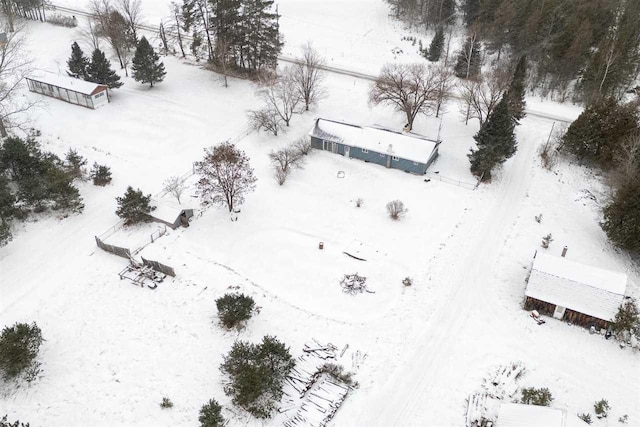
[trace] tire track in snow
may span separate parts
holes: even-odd
[[[524,199],[532,177],[528,172],[535,156],[535,143],[528,139],[520,142],[518,151],[508,168],[504,169],[501,181],[502,188],[491,209],[486,211],[481,220],[475,221],[471,232],[473,236],[461,235],[468,242],[463,253],[452,252],[455,259],[442,260],[453,276],[434,281],[452,285],[453,289],[438,310],[429,318],[424,327],[425,333],[415,340],[415,349],[409,357],[405,358],[403,367],[390,377],[392,378],[374,398],[374,403],[367,405],[368,412],[361,415],[358,425],[393,427],[410,425],[418,407],[430,403],[424,399],[435,387],[431,373],[440,371],[449,361],[448,357],[466,323],[469,319],[469,313],[486,297],[483,291],[486,280],[491,280],[491,273],[498,259],[503,242],[513,224],[520,202]],[[465,265],[452,272],[452,266],[461,265],[462,260]],[[371,408],[380,408],[377,412]]]

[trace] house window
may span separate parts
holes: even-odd
[[[104,92],[101,92],[95,95],[95,97],[96,99],[101,97],[105,95],[103,94],[106,92],[102,91]]]
[[[395,156],[392,156],[392,159],[395,161],[399,161],[399,157]]]
[[[48,86],[48,90],[51,92],[53,92],[53,86],[51,85],[46,85]]]
[[[368,149],[362,148],[361,151],[362,149],[362,153],[367,153],[370,151]]]
[[[385,154],[381,153],[378,155],[381,157],[385,157]]]

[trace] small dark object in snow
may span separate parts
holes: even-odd
[[[545,322],[545,320],[541,318],[541,317],[538,311],[537,310],[533,310],[530,315],[530,317],[534,319],[538,325],[544,324]]]
[[[424,178],[424,182],[428,182],[427,183],[431,181],[431,179],[429,178],[425,179]]]
[[[366,284],[367,277],[359,276],[356,272],[355,274],[347,275],[346,273],[340,283],[342,287],[344,292],[348,294],[353,295],[367,291],[368,292]]]

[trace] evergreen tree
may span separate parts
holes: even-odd
[[[219,319],[224,326],[229,329],[240,325],[252,317],[255,306],[255,302],[250,296],[246,296],[243,294],[225,294],[224,296],[217,299],[216,304]]]
[[[462,5],[462,9],[464,13],[464,20],[465,24],[469,27],[474,24],[478,17],[480,13],[481,9],[481,0],[463,0]]]
[[[241,67],[254,71],[261,69],[262,67],[275,68],[283,44],[280,38],[278,20],[280,16],[273,11],[274,0],[242,0],[240,32],[237,39],[240,40],[239,51],[236,55],[239,59]]]
[[[575,155],[581,160],[593,162],[606,169],[613,166],[615,154],[623,140],[634,132],[638,130],[639,113],[635,104],[620,105],[614,98],[607,98],[589,105],[569,127],[562,139],[561,149]]]
[[[34,366],[36,358],[43,340],[40,328],[34,323],[30,324],[21,323],[17,323],[12,326],[5,326],[0,335],[0,368],[5,379],[12,379],[16,377]]]
[[[116,72],[112,70],[110,62],[105,55],[100,49],[95,49],[93,52],[91,61],[87,69],[87,80],[96,83],[105,85],[110,89],[116,89],[121,87],[124,83],[120,81],[120,76]]]
[[[436,31],[434,38],[431,43],[429,49],[427,59],[432,62],[436,62],[440,59],[444,45],[444,30],[442,26],[439,26]]]
[[[86,79],[87,69],[89,65],[89,60],[84,54],[77,42],[74,42],[71,47],[72,52],[70,57],[67,62],[69,73],[80,78]]]
[[[15,203],[16,200],[9,187],[9,182],[7,178],[0,174],[0,247],[12,239],[10,222],[16,212]]]
[[[471,163],[471,171],[474,175],[482,178],[483,182],[491,179],[491,172],[496,166],[504,162],[515,154],[517,147],[514,132],[514,122],[509,112],[506,95],[505,95],[485,123],[474,137],[477,144],[477,149],[472,149],[468,157]]]
[[[150,205],[151,195],[145,196],[140,189],[135,190],[129,185],[123,197],[117,197],[116,199],[118,206],[116,213],[121,219],[125,220],[125,225],[132,225],[141,222],[146,222],[150,220],[150,212],[156,208]]]
[[[517,122],[525,117],[525,112],[526,100],[525,102],[527,64],[526,60],[526,56],[522,56],[518,62],[509,88],[507,94],[509,109],[512,116]]]
[[[109,167],[105,165],[100,165],[95,161],[90,172],[90,176],[93,181],[93,184],[99,186],[104,186],[110,183],[112,179],[111,172]]]
[[[166,74],[163,62],[159,61],[159,57],[147,40],[146,37],[143,36],[138,43],[134,57],[132,62],[133,76],[134,79],[142,83],[150,83],[151,88],[156,83],[162,82]]]
[[[624,183],[615,193],[612,201],[604,210],[604,220],[602,227],[611,241],[617,246],[633,253],[640,254],[640,175],[634,180],[630,180]]]
[[[208,403],[202,406],[199,413],[199,417],[200,427],[224,427],[226,423],[224,418],[221,413],[222,412],[222,408],[215,399],[211,399]]]
[[[480,73],[481,64],[480,49],[480,44],[475,33],[472,37],[467,37],[463,48],[459,51],[454,69],[455,75],[460,78],[469,79],[475,79]]]

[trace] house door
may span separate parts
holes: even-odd
[[[333,151],[332,145],[334,145],[329,141],[324,141],[324,150],[329,151]]]
[[[344,146],[344,156],[348,158],[349,156],[350,158],[350,147],[348,146]]]
[[[553,317],[557,319],[562,319],[565,313],[566,308],[558,305],[556,305],[554,312]]]

